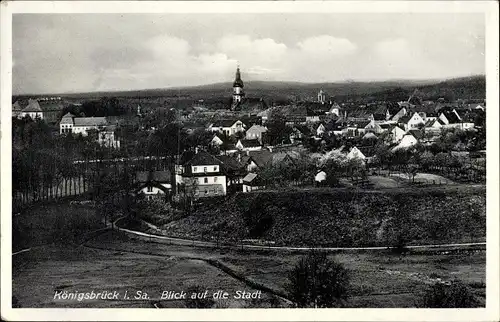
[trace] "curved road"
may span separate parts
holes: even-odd
[[[204,241],[184,239],[150,234],[119,227],[116,223],[123,218],[118,218],[114,223],[115,229],[133,235],[149,239],[149,240],[154,239],[166,241],[172,244],[185,246],[208,247],[220,247],[218,246],[242,249],[267,250],[290,251],[309,251],[313,250],[334,251],[354,251],[377,250],[387,250],[395,247],[389,246],[365,247],[300,247],[278,246],[266,246],[246,244],[228,244]],[[423,250],[440,249],[459,248],[464,249],[473,246],[486,246],[486,242],[479,242],[477,243],[463,243],[443,244],[421,245],[416,245],[406,246],[407,249],[418,249]]]

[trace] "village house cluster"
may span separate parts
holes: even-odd
[[[172,169],[160,171],[138,172],[136,176],[137,190],[148,198],[159,197],[163,198],[186,193],[192,194],[195,198],[221,196],[236,192],[248,192],[266,187],[257,171],[269,165],[295,159],[307,141],[323,147],[328,138],[360,139],[356,142],[368,142],[372,140],[381,140],[394,151],[411,147],[417,144],[431,145],[444,129],[457,129],[474,132],[478,126],[474,123],[477,113],[485,111],[485,100],[446,102],[442,98],[435,101],[416,100],[416,90],[406,101],[392,102],[375,102],[357,105],[347,102],[337,102],[321,88],[314,99],[279,105],[267,106],[262,98],[248,97],[245,92],[241,73],[238,66],[233,84],[232,102],[226,110],[210,112],[201,100],[194,104],[192,114],[181,116],[180,120],[189,134],[199,128],[212,134],[211,143],[179,154]],[[115,137],[116,127],[105,117],[84,117],[66,113],[59,121],[59,135],[78,134],[86,136],[92,131],[97,132],[97,141],[104,146],[119,149],[120,141]],[[13,116],[19,118],[28,117],[45,120],[48,112],[43,110],[37,100],[30,99],[24,108],[17,100],[12,107]],[[347,159],[358,159],[363,163],[368,162],[373,155],[373,150],[361,143],[357,145],[341,146],[335,150],[345,155]],[[287,129],[287,136],[271,142],[270,138],[277,114]],[[194,123],[192,115],[215,115],[210,122]],[[325,173],[319,168],[314,180],[325,181]],[[137,105],[137,116],[143,116],[143,109]],[[60,98],[47,100],[58,104]]]

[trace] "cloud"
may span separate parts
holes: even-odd
[[[69,15],[28,15],[20,14],[13,17],[13,92],[21,93],[75,92],[101,90],[119,90],[194,85],[233,80],[236,64],[240,64],[244,80],[287,80],[311,82],[330,82],[348,79],[359,80],[402,78],[443,78],[485,72],[484,15],[470,14],[439,14],[412,15],[386,14],[360,16],[359,14],[306,14],[171,15],[115,15],[93,14]]]
[[[352,54],[357,50],[357,46],[349,40],[345,38],[336,38],[332,36],[326,35],[321,35],[319,36],[311,37],[299,42],[297,45],[300,49],[305,55],[318,56],[341,55],[347,55]]]

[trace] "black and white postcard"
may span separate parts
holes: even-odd
[[[493,1],[358,2],[326,1],[114,2],[16,1],[2,3],[1,162],[2,320],[148,320],[273,321],[376,320],[495,321],[499,319],[498,102],[498,4]]]

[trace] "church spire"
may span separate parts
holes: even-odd
[[[241,75],[239,65],[237,65],[237,68],[235,78],[233,85],[233,87],[239,87],[243,88],[244,86],[243,82],[241,78]]]
[[[234,106],[242,101],[242,100],[245,95],[243,89],[244,85],[241,76],[239,65],[237,65],[236,73],[234,82],[233,83],[233,106]]]

